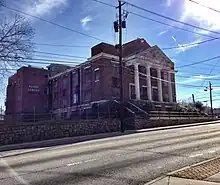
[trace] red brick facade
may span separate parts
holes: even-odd
[[[24,115],[31,114],[34,112],[37,114],[41,114],[46,112],[47,110],[47,91],[48,71],[44,69],[32,67],[30,66],[28,67],[23,67],[17,70],[17,73],[10,77],[8,81],[7,91],[6,106],[6,119],[13,120],[19,119],[20,118]]]
[[[56,113],[70,113],[82,109],[89,108],[92,102],[104,100],[119,100],[120,96],[120,90],[118,54],[117,49],[112,45],[104,43],[101,43],[91,48],[91,57],[85,62],[73,68],[67,69],[63,72],[51,76],[47,79],[44,75],[52,74],[47,70],[28,67],[23,67],[18,70],[16,74],[9,78],[9,82],[7,90],[6,114],[14,118],[19,113],[33,113],[33,107],[37,113],[47,113],[51,112]],[[127,101],[136,97],[135,93],[134,66],[126,66],[125,62],[123,70],[123,79],[124,99]],[[123,54],[124,58],[128,57],[152,48],[144,39],[137,39],[123,45]],[[146,76],[146,67],[138,65],[140,89],[140,96],[141,100],[148,100]],[[151,68],[150,71],[152,90],[152,101],[158,101],[158,82],[155,78],[158,74],[156,68]],[[167,82],[163,81],[162,84],[163,102],[169,102],[168,91],[168,87]],[[172,90],[173,98],[172,102],[176,102],[175,77],[173,73],[171,77],[172,85]],[[167,80],[167,75],[165,71],[161,69],[161,76],[162,80]],[[173,71],[174,68],[174,64],[166,58]],[[27,89],[33,88],[34,92]],[[46,93],[46,88],[48,93]]]

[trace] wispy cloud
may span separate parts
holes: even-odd
[[[179,48],[176,48],[176,53],[179,53],[184,52],[190,49],[198,46],[199,45],[198,42],[201,42],[201,39],[197,39],[197,40],[184,44],[178,44]]]
[[[209,29],[213,31],[220,30],[220,14],[217,12],[216,12],[204,7],[197,4],[189,1],[190,0],[184,0],[182,13],[180,21],[188,21],[192,20],[197,22],[198,24],[198,26],[203,27]],[[216,9],[220,9],[220,1],[218,0],[209,0],[211,1],[205,0],[199,0],[197,1],[203,5]],[[200,31],[206,33],[204,34],[209,34],[209,32],[200,30]]]
[[[192,76],[187,79],[188,80],[181,81],[181,83],[188,84],[189,83],[193,83],[207,79],[219,78],[218,77],[220,76],[218,75],[214,75],[210,76],[212,75],[208,76],[201,75],[197,76]]]
[[[26,4],[24,7],[25,11],[30,14],[36,16],[42,16],[42,15],[51,13],[54,9],[63,7],[67,5],[67,1],[69,0],[35,0],[33,1],[29,1],[29,4]]]
[[[167,30],[161,32],[160,33],[159,31],[158,36],[161,36],[165,34],[166,32],[167,34]]]
[[[80,20],[81,24],[84,29],[88,29],[87,24],[93,20],[91,16],[87,16],[85,17]]]
[[[176,42],[176,38],[173,36],[172,35],[172,39]]]

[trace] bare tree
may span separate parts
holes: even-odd
[[[9,18],[5,16],[5,17],[0,16],[0,81],[1,83],[1,78],[4,79],[7,75],[9,71],[6,69],[11,68],[15,68],[21,65],[22,60],[25,58],[30,58],[33,47],[31,41],[34,35],[34,31],[31,26],[29,22],[23,17],[19,15],[15,15],[15,16]]]
[[[4,9],[1,9],[0,10],[2,10],[0,16],[0,95],[1,97],[5,96],[5,84],[7,81],[8,76],[12,74],[15,71],[7,70],[11,68],[16,68],[22,65],[22,60],[31,56],[31,55],[33,48],[31,41],[34,35],[34,31],[31,26],[29,22],[23,17],[19,15],[14,15],[6,16]],[[0,5],[3,5],[3,0],[0,0]]]

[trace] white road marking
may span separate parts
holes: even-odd
[[[117,153],[119,154],[115,154],[115,156],[121,156],[123,154]]]
[[[211,150],[211,151],[208,152],[210,153],[215,153],[216,151],[215,150]]]
[[[86,163],[97,160],[98,159],[89,159],[91,160],[80,161],[72,163],[67,164],[68,168],[70,166],[78,165],[79,164]]]
[[[20,183],[24,185],[29,185],[24,179],[19,176],[17,172],[12,169],[6,161],[2,158],[1,157],[1,161],[5,166],[7,168],[6,171],[11,174],[11,175],[15,177],[16,180]]]
[[[201,153],[197,154],[188,156],[191,158],[198,157],[204,155]]]

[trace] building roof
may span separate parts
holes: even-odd
[[[139,52],[139,51],[147,49],[151,47],[146,41],[146,40],[142,38],[138,38],[136,39],[131,41],[124,44],[123,45],[123,57],[125,57],[132,54]],[[98,54],[103,52],[104,53],[115,55],[118,55],[118,52],[115,46],[114,45],[103,42],[100,43],[91,48],[91,55],[92,57]]]

